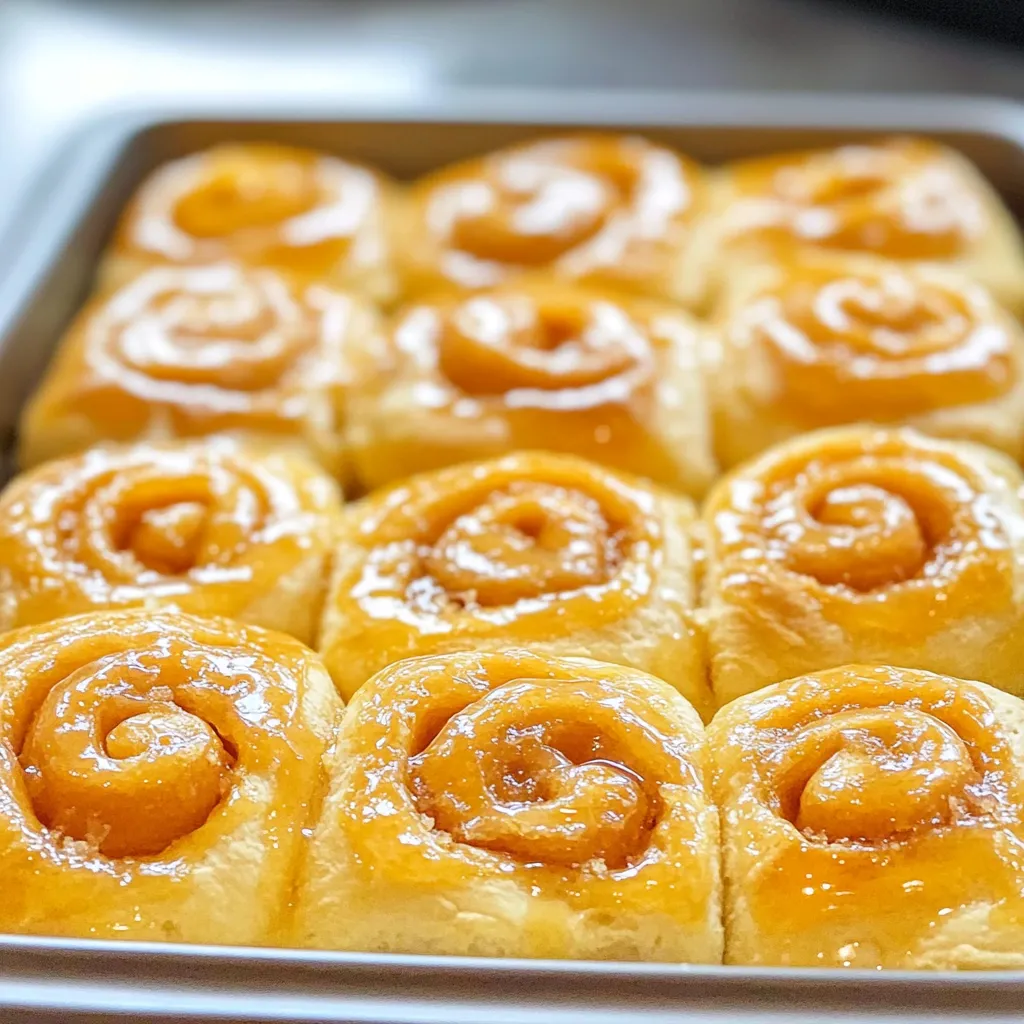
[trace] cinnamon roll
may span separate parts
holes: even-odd
[[[693,708],[665,683],[641,673],[584,659],[540,657],[522,650],[496,654],[461,654],[409,660],[383,671],[363,688],[347,711],[330,765],[330,787],[297,891],[296,943],[351,950],[502,956],[720,962],[722,950],[717,813],[706,794],[703,728]]]
[[[42,465],[13,480],[0,496],[0,630],[84,612],[125,606],[172,606],[191,613],[226,616],[288,633],[308,644],[315,642],[331,548],[341,512],[337,485],[319,469],[299,456],[280,454],[257,455],[227,443],[141,445],[125,449],[97,449]]]
[[[347,398],[382,373],[383,347],[377,347],[377,316],[360,301],[318,285],[296,287],[273,272],[219,264],[192,268],[158,267],[134,279],[122,289],[90,301],[72,325],[48,373],[21,420],[21,465],[30,465],[108,441],[158,440],[226,433],[266,445],[306,449],[336,475],[344,471],[343,428]]]
[[[0,931],[78,937],[240,944],[273,944],[288,938],[292,895],[306,828],[313,825],[322,795],[322,756],[336,729],[342,708],[325,671],[307,649],[291,638],[226,622],[160,612],[134,611],[83,615],[9,633],[0,640],[0,857],[4,874],[4,898],[0,905]]]
[[[738,262],[772,260],[802,251],[865,253],[907,262],[946,265],[987,286],[1000,300],[1016,312],[1024,307],[1024,246],[1011,214],[979,171],[962,156],[932,141],[909,138],[888,138],[874,142],[750,159],[726,166],[716,180],[708,223],[714,238],[705,243],[717,253],[717,282],[734,273]]]
[[[746,696],[719,712],[708,731],[708,748],[714,764],[714,792],[721,813],[725,892],[726,962],[747,965],[950,969],[1024,968],[1024,824],[1024,702],[986,685],[912,669],[849,666],[802,677]]]
[[[345,510],[321,629],[320,650],[342,695],[347,699],[372,675],[390,663],[410,656],[525,645],[540,653],[589,656],[650,672],[668,681],[704,712],[709,702],[702,645],[694,620],[695,599],[694,558],[690,536],[694,516],[690,503],[578,459],[539,453],[520,453],[490,462],[466,464],[423,475],[371,496]]]
[[[694,245],[694,224],[706,205],[704,172],[695,162],[671,150],[635,136],[608,134],[580,134],[532,141],[447,167],[413,184],[404,217],[399,218],[395,249],[406,294],[418,295],[439,290],[472,291],[500,286],[543,271],[563,281],[580,282],[695,306],[703,300],[707,261]]]
[[[1016,458],[1024,454],[1024,329],[978,285],[944,270],[905,267],[892,262],[834,257],[756,269],[733,276],[717,324],[721,350],[713,374],[715,440],[720,459],[731,466],[778,442],[811,429],[861,421],[912,425],[932,434],[978,441],[1002,449]]]
[[[387,237],[385,212],[395,187],[375,170],[310,150],[262,143],[236,143],[217,146],[161,166],[145,180],[124,213],[101,270],[101,284],[106,287],[123,285],[133,275],[155,265],[200,265],[228,260],[252,267],[268,267],[305,281],[315,281],[359,292],[374,301],[387,302],[396,295],[396,277]]]
[[[717,484],[706,504],[707,568],[703,599],[715,696],[719,705],[762,686],[808,672],[854,662],[906,665],[983,681],[1021,695],[1024,689],[1024,516],[1021,471],[1001,453],[967,443],[932,439],[908,429],[890,430],[862,427],[818,432],[774,448]]]
[[[389,361],[394,368],[383,387],[352,398],[349,436],[356,473],[371,488],[421,471],[475,458],[494,457],[516,449],[545,448],[581,455],[692,494],[703,494],[715,474],[702,372],[702,335],[694,320],[668,307],[627,300],[619,301],[569,287],[536,284],[462,298],[418,303],[402,313],[391,331]]]

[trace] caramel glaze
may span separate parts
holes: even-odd
[[[589,458],[682,489],[705,470],[699,454],[692,456],[700,466],[691,474],[681,464],[688,455],[672,446],[672,435],[663,421],[681,400],[674,372],[679,367],[697,375],[698,335],[691,322],[664,307],[616,301],[569,287],[535,284],[454,300],[416,304],[399,318],[391,334],[394,364],[399,368],[391,386],[401,388],[412,423],[423,422],[422,437],[411,455],[408,436],[389,437],[386,423],[366,451],[367,473],[378,480],[385,465],[393,478],[473,457],[485,457],[517,449],[552,448]],[[702,410],[691,413],[703,428]]]
[[[559,899],[578,912],[668,915],[694,926],[707,915],[707,894],[717,876],[717,864],[702,855],[715,823],[703,790],[704,752],[693,736],[680,731],[661,686],[642,674],[583,660],[542,658],[518,650],[501,654],[469,654],[408,661],[384,672],[367,687],[349,713],[344,754],[355,774],[345,803],[333,806],[368,884],[401,885],[413,878],[419,891],[454,891],[466,885],[501,878],[518,884],[535,899]],[[543,917],[526,918],[538,955],[558,955],[559,930],[546,934]]]
[[[495,287],[513,278],[544,269],[563,279],[586,280],[646,294],[663,295],[696,213],[704,204],[704,185],[699,167],[685,157],[636,137],[594,134],[537,141],[446,168],[414,184],[411,195],[415,231],[405,248],[411,289],[418,292],[442,286],[473,290]]]
[[[723,240],[728,244],[754,241],[784,248],[794,245],[867,252],[903,260],[940,260],[958,257],[971,247],[988,225],[982,197],[954,158],[943,147],[928,141],[896,138],[875,143],[759,158],[733,165],[728,172],[732,199],[723,214]]]
[[[604,659],[660,672],[699,704],[705,698],[703,672],[690,620],[695,598],[688,539],[689,506],[581,460],[541,453],[519,453],[489,462],[471,463],[416,477],[353,506],[343,527],[321,633],[321,652],[346,698],[372,674],[402,656],[491,647],[498,643],[560,645],[559,653],[600,653]]]
[[[1002,613],[1014,600],[1014,544],[1021,527],[1000,514],[987,479],[952,447],[909,430],[862,429],[829,431],[778,449],[724,482],[709,501],[705,511],[713,533],[712,551],[719,590],[735,601],[776,579],[808,592],[824,617],[850,634],[892,638],[924,636],[964,617]]]
[[[985,929],[1020,920],[1020,896],[1024,882],[1024,832],[1019,819],[1024,790],[1011,727],[992,702],[993,691],[980,685],[909,669],[850,666],[772,686],[726,707],[709,729],[709,748],[715,754],[715,791],[722,810],[728,894],[726,962],[799,966],[908,967],[959,913],[983,904],[993,909],[973,932],[982,948],[990,937]]]
[[[227,260],[286,271],[306,279],[327,279],[343,262],[350,266],[373,265],[381,260],[382,239],[377,237],[381,184],[377,175],[368,169],[311,151],[276,145],[223,145],[165,165],[146,181],[126,211],[113,244],[113,253],[158,263],[199,264]]]
[[[336,484],[311,464],[295,456],[260,456],[225,442],[200,444],[142,445],[124,449],[98,449],[43,465],[15,479],[0,496],[0,583],[7,598],[0,605],[0,628],[6,629],[105,607],[163,603],[206,615],[241,616],[283,577],[309,566],[308,575],[322,574],[341,504]],[[313,592],[291,595],[306,603],[321,593],[318,583]]]
[[[731,315],[725,327],[733,346],[756,349],[759,380],[755,385],[768,401],[805,429],[867,419],[886,422],[939,409],[991,401],[1007,394],[1018,383],[1024,338],[1018,325],[992,301],[984,290],[967,282],[930,278],[893,267],[844,269],[804,262],[783,267],[775,284],[755,294]]]
[[[319,787],[321,757],[340,714],[340,704],[328,687],[316,693],[306,687],[312,661],[302,645],[282,636],[214,620],[143,611],[85,615],[8,633],[0,643],[0,852],[6,889],[0,919],[3,930],[49,934],[254,941],[267,939],[276,917],[285,914],[302,833]],[[203,907],[202,891],[209,900],[240,898],[239,916],[262,918],[266,933],[218,932],[215,920],[232,915],[232,905]]]
[[[338,470],[346,396],[379,373],[381,353],[372,343],[377,323],[370,309],[352,297],[320,285],[295,286],[270,270],[246,270],[226,263],[194,267],[157,267],[141,274],[119,290],[94,298],[80,313],[23,420],[22,459],[27,463],[77,450],[97,440],[124,441],[230,433],[307,447],[330,471]]]

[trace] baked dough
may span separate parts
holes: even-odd
[[[910,669],[852,666],[801,677],[744,697],[719,712],[708,731],[716,797],[721,813],[725,889],[726,963],[754,966],[932,969],[1021,969],[1024,965],[1024,872],[1020,855],[1024,834],[1020,817],[1024,787],[1024,702],[982,684]]]
[[[321,631],[320,650],[342,695],[347,698],[377,671],[395,661],[412,656],[468,650],[501,650],[517,644],[540,653],[589,656],[653,673],[668,681],[704,713],[709,699],[702,643],[695,624],[696,584],[691,532],[695,519],[691,503],[579,459],[540,453],[517,453],[492,462],[470,463],[421,475],[345,509]]]
[[[696,496],[702,495],[715,475],[703,372],[704,332],[686,313],[665,305],[630,299],[615,300],[598,293],[546,282],[461,298],[419,302],[402,311],[391,329],[387,362],[395,368],[382,389],[368,388],[352,398],[348,432],[353,462],[364,487],[376,487],[420,471],[523,449],[544,448],[583,456]]]
[[[706,504],[707,570],[703,600],[715,697],[719,705],[766,685],[808,672],[855,662],[902,665],[975,679],[1024,695],[1024,515],[1021,471],[1001,453],[968,443],[933,439],[911,430],[850,427],[810,434],[774,448],[717,484]]]
[[[257,454],[222,441],[95,449],[42,465],[13,480],[0,496],[0,629],[39,623],[67,615],[127,606],[170,607],[205,616],[224,616],[288,633],[311,645],[315,640],[341,506],[337,483],[300,455],[275,453]]]
[[[12,632],[0,638],[0,853],[4,882],[0,927],[3,932],[88,938],[235,944],[279,944],[289,938],[291,899],[302,852],[303,829],[313,821],[322,793],[323,753],[336,731],[342,708],[325,671],[308,650],[288,637],[219,620],[205,620],[164,612],[130,611],[89,614]]]
[[[147,177],[125,210],[100,270],[101,287],[116,287],[153,265],[197,265],[223,261],[274,269],[298,279],[355,291],[378,303],[393,300],[398,285],[388,242],[387,212],[395,186],[376,170],[307,149],[259,143],[233,143],[214,147],[165,164]]]
[[[1024,308],[1024,245],[1015,221],[993,188],[966,158],[939,143],[923,139],[895,137],[872,142],[761,157],[726,165],[716,175],[707,226],[712,237],[702,243],[716,254],[716,283],[720,286],[742,263],[772,261],[806,250],[871,254],[915,264],[934,264],[957,270],[989,288],[1001,302],[1019,314]]]
[[[781,441],[813,429],[862,421],[913,426],[932,434],[981,442],[1001,449],[1018,459],[1024,454],[1024,328],[980,286],[950,271],[861,257],[823,256],[737,271],[727,285],[715,321],[714,337],[721,343],[712,371],[715,445],[721,461],[730,467]]]
[[[706,796],[703,727],[693,708],[664,682],[635,671],[582,659],[542,657],[523,651],[486,654],[467,653],[410,660],[385,670],[360,691],[347,713],[330,764],[330,787],[297,892],[296,943],[307,946],[377,952],[675,961],[719,963],[722,949],[717,813]]]
[[[498,286],[538,274],[593,285],[607,291],[624,291],[696,307],[703,301],[708,267],[706,255],[695,247],[694,227],[706,204],[705,171],[689,158],[638,136],[592,133],[534,140],[441,169],[414,183],[395,219],[397,238],[394,246],[406,295],[414,297],[440,290],[474,291]]]
[[[376,313],[358,298],[319,285],[295,286],[272,271],[218,264],[199,267],[157,267],[136,278],[120,290],[92,299],[73,322],[40,388],[27,407],[21,420],[19,457],[23,467],[105,442],[153,441],[229,433],[266,446],[306,449],[336,476],[345,474],[343,431],[348,396],[376,378],[384,355]]]

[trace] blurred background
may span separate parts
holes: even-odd
[[[201,107],[226,101],[258,107],[370,97],[383,102],[421,97],[450,87],[566,87],[991,93],[1024,100],[1024,0],[511,0],[283,0],[247,2],[180,0],[0,0],[0,125],[3,131],[0,189],[8,209],[59,138],[97,112],[127,105]]]

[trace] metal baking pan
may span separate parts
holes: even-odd
[[[400,179],[543,132],[592,127],[632,130],[666,142],[708,162],[795,147],[855,140],[893,132],[925,133],[959,149],[981,168],[1019,217],[1024,215],[1024,106],[994,99],[707,94],[547,93],[451,95],[403,108],[374,106],[291,110],[201,109],[134,112],[94,122],[59,150],[20,207],[20,215],[0,247],[0,442],[9,453],[21,403],[31,391],[65,328],[89,289],[94,269],[124,201],[145,174],[160,163],[221,140],[267,139],[307,145],[378,165]],[[131,1021],[140,1024],[190,1021],[359,1022],[363,1024],[621,1024],[629,1021],[770,1022],[1019,1020],[1024,999],[1024,973],[947,974],[487,960],[122,943],[0,936],[0,1021]]]

